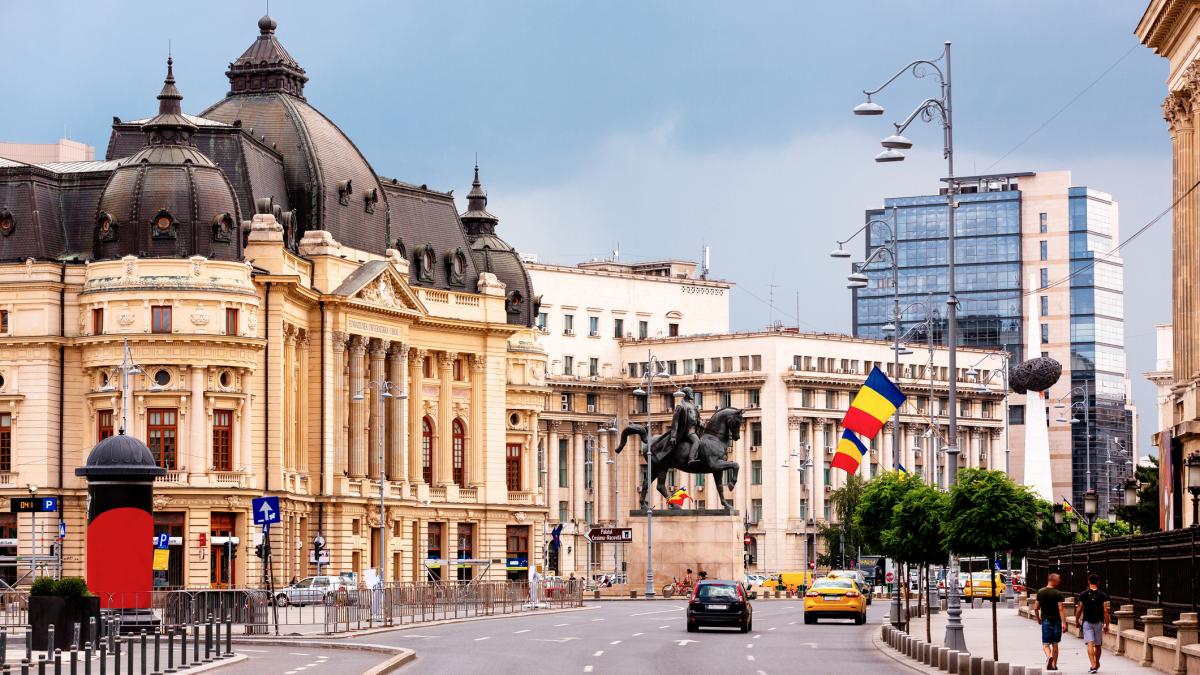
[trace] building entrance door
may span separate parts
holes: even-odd
[[[210,517],[210,561],[210,583],[213,588],[232,588],[235,582],[235,578],[233,566],[233,558],[236,554],[236,543],[232,543],[235,535],[236,514],[224,513],[212,513]]]

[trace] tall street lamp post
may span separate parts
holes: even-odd
[[[379,577],[380,589],[385,581],[386,562],[387,523],[385,506],[386,484],[386,466],[385,443],[379,443],[380,450],[379,463],[379,489],[380,503],[379,507],[380,525],[378,553],[379,561]],[[381,402],[394,397],[403,400],[407,398],[407,394],[403,392],[399,386],[389,381],[384,380],[380,382],[368,381],[364,387],[352,396],[352,400],[357,401],[364,400],[366,392],[372,388],[378,389]],[[393,394],[393,390],[398,392]]]
[[[957,426],[957,305],[955,270],[955,217],[957,185],[954,172],[952,95],[951,42],[947,41],[941,54],[937,58],[916,60],[903,67],[876,89],[863,91],[866,101],[853,108],[854,114],[875,116],[884,114],[884,108],[870,99],[907,72],[918,78],[935,73],[939,83],[939,97],[922,100],[903,122],[894,123],[895,133],[881,140],[884,150],[875,157],[876,162],[902,161],[905,157],[902,151],[912,148],[912,142],[902,134],[919,115],[924,122],[940,122],[943,132],[943,155],[947,162],[947,228],[948,248],[947,337],[949,378],[948,393],[950,408],[948,417],[947,452],[949,467],[948,482],[952,485],[957,482],[958,467]],[[948,618],[944,646],[959,651],[965,651],[958,586],[959,561],[952,553],[947,587]]]
[[[648,359],[646,363],[646,390],[639,388],[632,391],[634,395],[644,396],[646,404],[645,410],[646,420],[646,442],[644,446],[646,462],[645,493],[646,497],[647,537],[646,584],[645,598],[655,598],[652,555],[652,528],[653,514],[651,490],[652,468],[653,459],[650,441],[652,437],[651,430],[651,404],[654,378],[658,376],[670,380],[665,371],[665,365],[648,349]],[[683,396],[682,392],[677,390],[673,396],[679,398]]]
[[[813,498],[816,488],[817,476],[815,471],[814,454],[811,445],[804,441],[801,446],[805,451],[803,457],[798,450],[790,452],[789,458],[785,460],[783,466],[787,468],[789,460],[793,458],[797,460],[796,469],[799,475],[801,486],[805,485],[804,471],[809,468],[812,479],[812,490],[805,501],[805,515],[801,518],[802,530],[801,557],[802,586],[808,586],[808,570],[810,563],[808,552],[808,516],[812,515],[814,526],[814,539],[816,532],[816,513],[809,513],[814,502]],[[811,566],[815,569],[815,563]]]
[[[1192,519],[1191,528],[1200,527],[1200,452],[1194,452],[1187,457],[1186,464],[1186,472],[1187,488],[1192,497]]]
[[[605,456],[605,466],[612,466],[613,470],[612,482],[613,486],[613,525],[620,528],[621,520],[620,487],[620,478],[619,463],[613,459],[613,453],[609,453],[606,446],[601,448],[601,454]],[[598,432],[602,434],[619,432],[615,418],[599,424]],[[614,584],[620,575],[619,554],[621,544],[614,544],[613,548],[614,574]]]
[[[1011,355],[1006,346],[999,353],[1003,364],[1002,369],[994,370],[986,377],[977,382],[977,389],[981,394],[988,391],[987,384],[998,375],[1000,375],[1003,392],[1002,402],[1006,402],[1009,390],[1009,372]],[[1001,411],[1003,419],[1004,450],[1005,464],[1004,468],[1005,474],[1011,478],[1010,453],[1009,416],[1006,404]],[[1011,579],[1012,571],[1011,550],[1006,552],[1006,568],[1011,582],[1007,584],[1001,598],[1006,601],[1011,600],[1015,597],[1012,587]],[[982,358],[968,369],[966,373],[968,378],[978,378],[978,372],[974,369],[991,355]]]

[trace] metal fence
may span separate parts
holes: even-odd
[[[1124,604],[1132,604],[1135,608],[1135,625],[1141,626],[1140,617],[1150,608],[1161,608],[1166,618],[1165,630],[1168,635],[1175,634],[1172,622],[1183,612],[1197,612],[1200,605],[1199,581],[1200,571],[1200,527],[1181,530],[1107,539],[1089,543],[1068,545],[1030,552],[1027,556],[1027,584],[1032,591],[1045,585],[1050,571],[1061,575],[1060,590],[1070,595],[1076,595],[1087,588],[1087,576],[1092,573],[1099,575],[1102,589],[1110,596],[1114,608]]]

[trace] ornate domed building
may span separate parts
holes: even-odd
[[[254,43],[228,67],[229,94],[197,115],[186,114],[170,58],[154,117],[126,121],[115,116],[105,160],[32,165],[0,158],[0,493],[27,494],[26,484],[40,485],[40,495],[60,495],[68,533],[84,530],[86,486],[73,474],[96,443],[113,435],[123,414],[128,434],[144,442],[166,474],[155,482],[155,530],[171,535],[170,567],[155,583],[162,587],[242,586],[262,579],[262,562],[253,555],[250,497],[271,493],[281,499],[282,522],[271,530],[277,581],[317,572],[310,546],[319,534],[327,544],[324,574],[381,569],[388,580],[517,575],[541,555],[537,534],[546,516],[536,432],[546,397],[544,354],[531,327],[536,299],[519,255],[496,234],[477,176],[461,219],[451,193],[377,175],[360,149],[303,95],[308,74],[280,43],[273,18],[262,17]],[[32,552],[30,524],[0,513],[0,539],[17,539],[17,547],[0,546],[0,556]],[[62,550],[64,574],[82,574],[85,552],[80,538],[67,538]],[[441,562],[451,559],[508,560],[507,567]]]

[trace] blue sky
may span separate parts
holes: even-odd
[[[466,194],[476,152],[504,237],[544,261],[567,262],[606,255],[619,244],[622,258],[696,257],[704,243],[712,247],[713,274],[736,282],[732,319],[738,330],[762,326],[772,317],[793,324],[798,292],[802,328],[848,331],[850,313],[844,266],[825,257],[835,237],[854,231],[864,208],[879,205],[885,196],[929,192],[943,171],[938,130],[929,124],[910,129],[916,145],[907,162],[880,166],[870,161],[893,113],[900,116],[931,92],[932,81],[904,80],[885,92],[886,118],[854,118],[848,111],[871,88],[911,59],[936,56],[945,40],[954,41],[955,111],[958,172],[1070,169],[1075,183],[1109,191],[1120,201],[1122,235],[1129,235],[1170,203],[1170,145],[1160,111],[1167,66],[1131,35],[1145,2],[1078,0],[787,2],[305,2],[276,0],[271,7],[281,41],[311,76],[305,95],[344,129],[382,174]],[[18,3],[0,0],[0,24],[6,27],[5,105],[0,106],[2,139],[49,142],[66,133],[104,150],[113,114],[130,120],[153,112],[170,40],[185,111],[196,113],[226,93],[225,67],[254,39],[263,2]],[[1169,217],[1126,248],[1126,325],[1130,375],[1142,420],[1143,452],[1155,420],[1153,391],[1141,374],[1154,368],[1154,323],[1170,320]],[[1013,148],[1117,61],[1112,70],[1026,144]],[[773,284],[777,309],[767,308]]]

